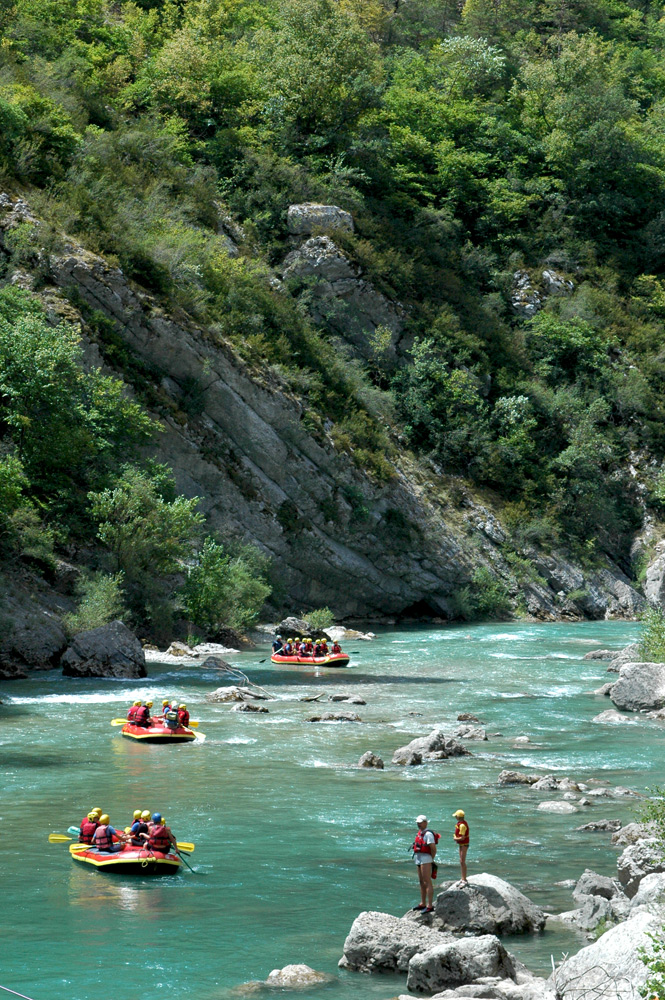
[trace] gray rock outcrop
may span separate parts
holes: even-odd
[[[416,738],[408,744],[397,749],[393,754],[392,763],[401,765],[442,760],[454,757],[470,755],[470,752],[453,738],[439,729],[435,729],[427,736]]]
[[[364,911],[354,920],[343,947],[343,956],[339,963],[340,967],[366,972],[406,972],[411,959],[417,952],[436,947],[446,939],[439,931],[423,926],[414,921],[375,911]]]
[[[485,741],[488,739],[486,730],[483,726],[461,725],[454,730],[454,736],[460,739]]]
[[[110,677],[130,679],[146,677],[145,655],[138,639],[121,621],[116,621],[95,629],[82,632],[76,635],[61,658],[63,672],[66,676],[85,677]]]
[[[206,700],[215,703],[238,702],[245,702],[255,700],[266,700],[266,695],[249,688],[232,685],[230,686],[222,686],[206,694]]]
[[[353,219],[350,213],[337,206],[310,202],[290,205],[287,211],[287,223],[288,231],[294,235],[310,234],[317,230],[335,230],[354,231]]]
[[[94,343],[83,313],[73,304],[72,290],[85,307],[102,313],[114,337],[138,364],[161,375],[155,384],[161,428],[158,458],[173,467],[177,490],[187,496],[199,496],[210,532],[236,535],[252,543],[279,564],[283,593],[295,608],[315,608],[329,603],[340,617],[394,615],[419,602],[444,619],[451,615],[451,596],[471,581],[474,571],[481,566],[509,576],[510,570],[502,556],[498,518],[469,492],[465,499],[464,531],[441,498],[439,474],[420,465],[417,485],[409,464],[398,461],[394,476],[379,484],[361,470],[324,424],[313,433],[304,417],[304,403],[275,369],[257,372],[240,359],[231,344],[179,311],[169,313],[160,299],[128,280],[121,270],[67,236],[60,251],[49,255],[48,315],[81,323],[87,362],[113,373],[118,353],[105,352],[104,338]],[[640,596],[626,584],[620,569],[608,563],[606,570],[581,574],[583,582],[567,589],[585,588],[591,596],[578,614],[631,616]],[[562,615],[555,578],[570,577],[569,563],[557,552],[547,557],[545,582],[532,582],[522,588],[529,612],[540,618],[553,619]],[[0,246],[6,231],[23,219],[20,200],[5,195],[0,201]],[[323,218],[307,207],[292,213],[295,228],[347,220],[326,209]],[[183,410],[184,386],[188,382],[199,387],[202,406],[200,414]],[[306,546],[308,560],[292,558],[295,543]],[[368,511],[363,530],[358,530],[358,510]]]
[[[602,649],[597,650],[593,650],[585,654],[583,658],[585,660],[611,660],[616,655],[617,651],[616,650]]]
[[[408,964],[407,989],[419,993],[432,993],[448,987],[457,987],[471,983],[483,977],[514,978],[515,970],[512,958],[495,935],[484,935],[476,938],[464,938],[442,942],[435,947],[415,953]]]
[[[443,930],[479,934],[521,934],[541,931],[545,925],[545,914],[541,909],[511,884],[496,876],[486,873],[470,876],[468,888],[455,888],[453,884],[438,895],[435,902],[434,923]]]
[[[649,823],[643,823],[633,822],[620,827],[615,834],[611,837],[611,844],[619,846],[626,846],[637,843],[638,841],[652,838],[656,836],[656,829],[654,825]]]
[[[541,802],[538,806],[539,810],[556,814],[565,815],[572,814],[578,812],[578,808],[572,802],[557,800],[548,800]]]
[[[394,360],[403,322],[400,310],[368,281],[363,277],[361,269],[342,252],[328,236],[318,236],[310,239],[287,255],[281,266],[282,278],[297,291],[300,284],[307,295],[307,307],[313,319],[347,342],[365,359],[373,358],[375,349],[371,338],[379,327],[388,333],[388,338],[382,345],[382,350]]]
[[[235,712],[256,713],[260,713],[265,714],[269,713],[269,709],[264,706],[257,705],[252,702],[247,702],[243,701],[233,705],[231,710]]]
[[[641,658],[640,647],[639,643],[633,643],[616,652],[612,657],[609,663],[608,671],[618,673],[620,669],[625,663],[634,662],[639,662]]]
[[[621,820],[617,819],[599,819],[601,820],[592,821],[576,828],[576,832],[616,832],[620,830],[621,826]]]
[[[621,666],[618,679],[612,688],[610,695],[612,701],[617,708],[632,711],[639,711],[645,709],[657,709],[665,706],[665,663],[637,662],[628,662]]]

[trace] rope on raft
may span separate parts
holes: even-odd
[[[15,996],[22,998],[22,1000],[31,1000],[33,999],[26,996],[8,988],[0,985],[0,989]]]

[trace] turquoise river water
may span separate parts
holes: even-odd
[[[554,884],[590,868],[611,875],[617,853],[606,834],[576,833],[575,827],[594,818],[633,819],[634,801],[607,799],[568,817],[537,810],[543,797],[522,787],[497,787],[497,775],[505,767],[597,779],[641,790],[661,782],[665,728],[644,718],[620,727],[590,722],[610,701],[588,693],[608,679],[604,661],[583,661],[583,654],[598,645],[619,648],[639,636],[639,625],[626,623],[516,624],[384,630],[372,643],[349,643],[357,652],[347,670],[311,672],[259,663],[267,648],[234,657],[233,662],[276,696],[267,715],[234,713],[228,704],[207,704],[205,694],[226,681],[199,668],[152,665],[146,682],[71,680],[51,671],[2,686],[0,716],[0,855],[4,904],[0,909],[0,983],[38,1000],[91,1000],[107,995],[164,997],[171,991],[200,1000],[223,998],[245,981],[264,979],[273,968],[300,961],[337,976],[320,994],[324,1000],[384,1000],[404,990],[404,977],[368,976],[336,969],[346,932],[361,909],[377,909],[400,915],[417,901],[415,868],[409,854],[417,813],[425,812],[442,837],[439,849],[440,879],[458,877],[451,812],[464,807],[471,823],[470,872],[492,872],[517,885],[549,911],[571,908],[571,891]],[[135,808],[161,809],[179,839],[197,843],[190,861],[198,871],[157,880],[111,876],[73,864],[66,846],[47,844],[48,832],[63,832],[96,804],[108,811],[116,825],[125,826]],[[185,699],[206,740],[177,747],[134,745],[108,724],[136,698],[151,696],[157,706],[164,695]],[[393,750],[438,725],[453,729],[460,711],[475,712],[495,735],[488,742],[468,744],[474,756],[413,768],[390,766]],[[585,942],[562,928],[506,943],[533,971],[547,974],[554,959]],[[304,720],[321,706],[300,702],[302,696],[319,692],[359,692],[368,704],[358,708],[363,724],[309,724]],[[384,772],[357,769],[358,758],[369,748],[387,760]],[[533,744],[515,749],[514,737],[529,734]]]

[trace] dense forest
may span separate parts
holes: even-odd
[[[43,562],[71,540],[98,539],[104,575],[88,581],[88,602],[128,600],[137,617],[158,617],[169,587],[155,579],[155,568],[166,578],[205,535],[194,501],[175,496],[167,469],[141,459],[143,445],[157,432],[141,372],[94,314],[105,352],[136,390],[130,401],[115,378],[82,368],[76,331],[47,324],[36,293],[66,232],[119,266],[127,276],[206,326],[257,371],[272,372],[303,401],[312,434],[332,426],[332,439],[377,481],[388,480],[401,450],[496,496],[517,545],[561,546],[579,561],[606,551],[630,573],[630,545],[647,504],[656,512],[665,499],[662,323],[665,316],[665,10],[647,0],[75,0],[1,0],[0,5],[0,185],[26,198],[42,225],[21,224],[7,237],[0,305],[0,540],[5,552]],[[354,231],[335,233],[335,243],[404,315],[403,347],[392,352],[380,327],[365,357],[342,351],[307,308],[308,292],[294,278],[276,282],[273,269],[290,250],[286,208],[302,201],[333,204],[353,214]],[[180,600],[204,625],[223,616],[243,626],[269,590],[259,555],[210,538]],[[226,583],[211,596],[200,567],[206,562]],[[21,267],[32,273],[35,288],[21,291],[10,280]],[[229,231],[241,252],[228,254]],[[188,406],[199,405],[193,384]]]

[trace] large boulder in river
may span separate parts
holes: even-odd
[[[80,633],[74,637],[71,644],[61,658],[63,673],[68,676],[87,677],[110,677],[126,679],[146,677],[145,655],[140,642],[132,632],[120,621],[114,621],[107,625]]]
[[[662,919],[648,912],[646,908],[639,908],[625,921],[607,931],[594,943],[582,949],[564,962],[553,974],[551,979],[560,1000],[588,1000],[592,997],[601,997],[605,1000],[635,1000],[647,978],[647,969],[639,954],[641,948],[651,949],[649,934],[657,933]]]
[[[610,693],[611,699],[617,708],[634,711],[645,709],[656,709],[665,706],[665,663],[637,662],[630,662],[623,665],[620,670],[619,676]]]
[[[343,956],[339,963],[340,967],[366,972],[406,972],[411,958],[417,953],[434,947],[448,939],[444,934],[411,920],[376,911],[363,911],[354,921],[343,946]]]
[[[475,938],[463,938],[444,941],[427,950],[421,950],[412,957],[408,965],[407,990],[431,994],[440,990],[469,984],[484,977],[496,977],[514,979],[515,969],[512,958],[495,935],[485,935]]]
[[[500,772],[497,781],[498,785],[515,785],[520,784],[533,786],[539,779],[538,775],[513,770],[505,769]]]
[[[314,986],[329,984],[335,978],[327,973],[318,971],[304,964],[291,964],[279,969],[272,970],[265,982],[265,986],[283,989],[307,989]]]
[[[627,896],[631,898],[635,895],[642,879],[649,874],[665,872],[665,864],[658,840],[654,838],[652,839],[641,840],[627,846],[617,860],[617,870],[618,878]]]
[[[434,729],[428,736],[417,738],[413,740],[408,744],[397,749],[393,754],[392,763],[402,765],[440,760],[466,755],[471,755],[469,751],[453,738],[439,729]]]
[[[467,888],[456,888],[454,882],[436,897],[434,922],[443,930],[476,934],[515,934],[541,931],[545,925],[545,914],[538,906],[511,884],[494,875],[484,873],[471,876]]]

